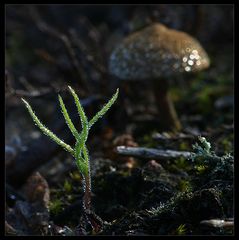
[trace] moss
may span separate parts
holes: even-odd
[[[233,139],[232,133],[230,136],[226,138],[225,136],[223,139],[218,143],[222,145],[223,151],[229,153],[233,151],[233,144],[232,137]]]
[[[190,148],[189,143],[184,141],[182,141],[179,145],[179,150],[183,151],[191,149]]]
[[[70,193],[72,190],[72,184],[67,180],[65,180],[64,185],[64,190],[67,192],[65,193]]]
[[[157,216],[161,218],[163,217],[172,218],[174,215],[177,219],[177,221],[182,221],[186,219],[193,224],[198,224],[201,220],[211,218],[220,218],[224,216],[222,205],[219,197],[219,193],[218,189],[212,188],[208,189],[204,189],[200,191],[191,192],[189,191],[183,193],[179,193],[163,206],[157,211]]]
[[[176,102],[180,101],[183,97],[183,96],[185,93],[183,90],[177,87],[173,87],[169,90],[170,94],[170,95],[173,101]]]
[[[49,207],[50,213],[54,215],[56,215],[60,213],[63,209],[63,204],[61,200],[60,199],[56,199],[52,201],[51,200]]]
[[[73,180],[80,183],[82,182],[82,177],[78,171],[73,171],[75,172],[72,172],[71,171],[70,176],[72,179]]]
[[[204,174],[208,168],[208,167],[202,164],[199,164],[195,166],[196,174],[201,175],[199,174]]]
[[[225,87],[223,86],[215,86],[215,84],[209,84],[204,86],[196,93],[196,97],[197,107],[200,112],[205,113],[203,114],[209,113],[213,110],[214,106],[214,103],[215,99],[225,94]]]
[[[184,157],[179,157],[181,158],[177,158],[174,162],[174,163],[176,167],[185,171],[189,171],[191,168],[191,166],[188,160]]]
[[[157,144],[156,143],[152,137],[152,135],[156,132],[158,131],[151,131],[148,135],[148,133],[143,135],[138,141],[141,146],[144,147],[153,148],[157,146]]]
[[[180,180],[177,186],[178,190],[181,192],[187,192],[192,190],[192,187],[190,181],[186,180]]]
[[[21,32],[16,30],[17,31],[12,32],[11,35],[8,36],[8,45],[6,51],[6,65],[15,68],[28,66],[32,64],[34,59],[34,55],[32,53],[31,49],[29,49],[29,45],[28,45],[24,36]],[[23,53],[24,51],[24,57],[22,57]]]
[[[176,229],[174,232],[174,235],[185,235],[187,230],[186,227],[186,225],[184,224],[180,224]]]

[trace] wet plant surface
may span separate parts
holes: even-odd
[[[6,50],[5,97],[6,103],[5,142],[6,184],[5,230],[7,235],[62,235],[66,236],[93,235],[232,235],[234,218],[233,206],[234,180],[233,69],[232,6],[212,5],[208,10],[204,6],[158,5],[153,7],[131,6],[73,6],[49,5],[41,6],[9,5],[6,9]],[[198,73],[185,73],[169,79],[169,92],[182,126],[180,131],[167,130],[160,120],[163,116],[156,102],[161,99],[155,94],[162,83],[155,85],[149,80],[138,81],[134,78],[130,81],[119,79],[109,73],[108,64],[112,50],[129,34],[155,22],[160,22],[170,28],[186,32],[196,38],[202,44],[210,59],[210,67]],[[57,94],[61,95],[77,131],[81,131],[81,123],[72,99],[67,90],[68,84],[74,88],[90,120],[112,96],[119,87],[119,97],[106,115],[89,132],[87,146],[89,151],[92,192],[91,197],[91,210],[86,213],[83,207],[84,192],[81,175],[73,158],[40,132],[32,120],[20,99],[23,98],[30,102],[37,116],[58,136],[70,145],[75,143],[61,113],[58,103]],[[187,16],[190,24],[186,25],[183,16]],[[211,22],[217,22],[216,26],[211,26]],[[229,20],[225,26],[225,19]]]

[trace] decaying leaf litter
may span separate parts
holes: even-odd
[[[92,16],[94,11],[89,8],[77,15],[73,9],[66,10],[60,6],[55,7],[55,15],[51,15],[54,8],[20,6],[9,6],[7,12],[6,79],[6,144],[5,151],[7,182],[6,187],[6,233],[12,235],[196,235],[230,235],[233,231],[233,143],[234,139],[233,116],[233,66],[232,43],[230,27],[222,25],[220,31],[205,22],[211,17],[207,11],[214,11],[216,16],[229,17],[232,11],[230,7],[223,9],[216,5],[207,10],[202,6],[185,8],[179,6],[158,5],[155,12],[149,6],[146,11],[139,7],[99,10],[106,11],[105,18],[97,23]],[[202,72],[169,79],[170,93],[183,129],[177,132],[163,129],[157,104],[158,98],[153,97],[157,91],[150,81],[122,81],[108,72],[108,60],[113,49],[129,34],[155,22],[159,22],[175,29],[186,32],[199,39],[210,57],[210,67]],[[77,129],[81,129],[75,109],[66,91],[68,85],[73,86],[82,98],[82,103],[88,116],[93,117],[101,108],[118,86],[120,90],[119,98],[101,124],[93,128],[88,141],[90,156],[92,187],[92,207],[91,218],[100,228],[96,233],[84,216],[82,206],[83,190],[81,186],[82,178],[71,157],[62,151],[53,143],[40,133],[31,121],[19,99],[23,97],[31,101],[39,116],[48,126],[69,144],[74,140],[67,129],[55,96],[60,93],[68,108],[69,113]],[[181,16],[186,12],[190,12],[191,25],[185,26]],[[108,21],[113,11],[119,12],[120,23]],[[119,153],[119,149],[132,150],[125,155]],[[169,21],[162,15],[165,10],[168,14]],[[215,44],[221,31],[225,33]],[[205,27],[214,29],[206,33]],[[200,29],[196,24],[200,19]],[[214,21],[223,21],[218,17]],[[186,158],[182,153],[190,154]]]

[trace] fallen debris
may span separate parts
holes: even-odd
[[[234,219],[222,220],[224,219],[211,219],[209,220],[204,220],[200,222],[200,225],[209,227],[218,228],[233,229],[234,227]]]
[[[119,146],[116,148],[116,152],[121,155],[130,156],[148,159],[153,159],[157,160],[162,159],[168,159],[181,157],[185,157],[187,158],[191,156],[191,152],[184,151],[166,150],[162,150],[150,148],[138,147],[131,147]]]

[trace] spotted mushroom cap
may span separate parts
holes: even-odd
[[[181,72],[196,72],[206,68],[211,64],[207,54],[198,41],[186,33],[168,28],[161,24],[157,23],[131,34],[125,38],[113,51],[110,57],[109,68],[110,73],[122,79],[140,79],[157,78],[163,76],[169,76],[176,75]]]

